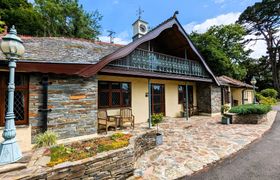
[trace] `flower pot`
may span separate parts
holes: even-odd
[[[224,124],[229,125],[230,123],[230,118],[228,117],[223,116],[222,119],[222,124]]]
[[[156,136],[156,145],[160,145],[163,144],[163,135],[159,133],[157,133]]]

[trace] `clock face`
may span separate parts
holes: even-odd
[[[140,31],[143,33],[147,32],[146,31],[146,26],[142,24],[140,26]]]

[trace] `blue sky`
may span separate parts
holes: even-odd
[[[108,35],[107,30],[112,30],[116,32],[116,43],[125,43],[131,40],[132,34],[132,28],[131,24],[137,19],[136,11],[140,6],[144,11],[142,19],[148,22],[151,27],[155,26],[171,16],[172,16],[175,10],[179,11],[178,19],[188,32],[195,30],[201,32],[205,31],[209,25],[218,24],[228,24],[234,22],[242,11],[248,6],[252,5],[258,0],[80,0],[79,2],[81,3],[86,11],[93,11],[97,9],[103,16],[101,23],[102,27],[102,33],[101,40],[107,41],[106,36]]]

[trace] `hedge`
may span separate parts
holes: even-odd
[[[247,105],[242,105],[233,107],[228,111],[231,113],[235,113],[239,115],[257,114],[265,114],[269,112],[271,110],[271,106],[270,105],[256,104],[245,104]]]

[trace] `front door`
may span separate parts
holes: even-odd
[[[165,114],[165,92],[164,85],[162,84],[152,84],[152,113],[163,113],[164,116]]]

